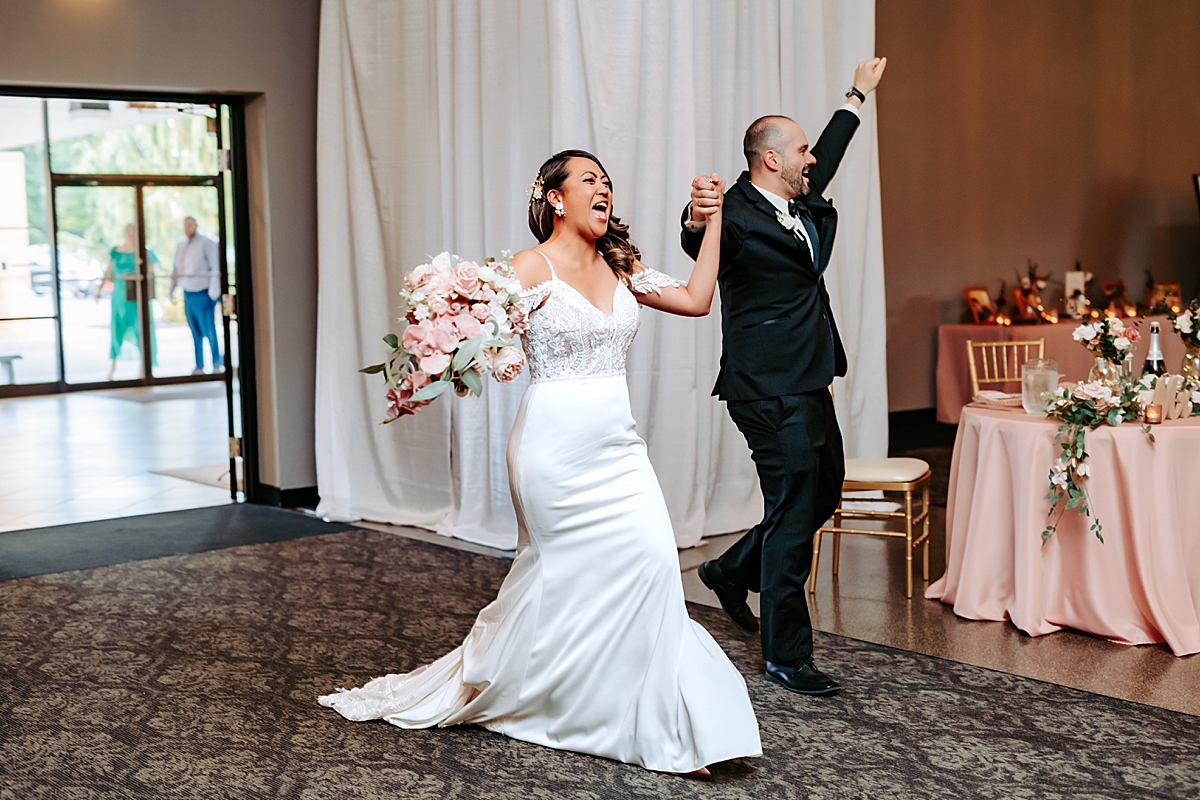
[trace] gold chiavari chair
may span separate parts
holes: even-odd
[[[923,578],[929,581],[930,488],[931,471],[924,460],[912,458],[884,458],[880,459],[846,459],[846,474],[843,485],[843,497],[833,516],[832,525],[821,526],[814,536],[809,591],[814,593],[818,570],[822,533],[833,533],[832,574],[838,575],[840,555],[840,538],[842,534],[859,534],[889,537],[904,537],[906,544],[906,597],[911,598],[913,590],[913,550],[923,545]],[[885,491],[903,493],[903,511],[862,506],[895,506],[895,501],[884,498],[847,496],[849,492]],[[846,527],[846,519],[884,521],[903,520],[903,530]],[[914,495],[920,491],[921,505],[919,513],[914,513]],[[914,530],[920,524],[921,535],[914,537]]]
[[[814,592],[818,570],[822,532],[833,533],[832,574],[838,575],[840,557],[840,538],[842,533],[906,538],[906,597],[912,597],[912,555],[915,548],[923,545],[923,575],[926,582],[929,578],[929,489],[931,470],[925,461],[914,458],[899,457],[876,459],[856,458],[846,459],[842,498],[832,520],[833,524],[823,526],[814,534],[813,551],[808,591]],[[904,530],[892,530],[843,527],[845,519],[866,520],[904,520]],[[878,491],[903,492],[905,511],[860,506],[890,506],[895,502],[882,497],[847,496],[847,493],[872,492]],[[921,491],[921,511],[913,515],[913,493]],[[914,539],[913,532],[917,524],[923,525],[921,535]],[[828,389],[833,397],[835,388],[831,384]],[[853,502],[857,507],[847,506]]]
[[[1020,367],[1031,358],[1044,358],[1045,338],[1035,340],[988,342],[978,342],[967,340],[967,355],[973,398],[979,393],[981,386],[1018,382],[1021,380]]]

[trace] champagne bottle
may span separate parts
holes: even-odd
[[[1151,322],[1150,329],[1149,350],[1144,363],[1143,376],[1150,375],[1160,376],[1166,373],[1166,369],[1160,346],[1160,330],[1158,322]]]

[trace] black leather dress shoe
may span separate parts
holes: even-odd
[[[842,687],[834,680],[817,669],[811,658],[798,667],[789,667],[766,662],[766,679],[790,691],[801,694],[813,696],[828,696],[840,692]]]
[[[746,602],[747,590],[740,588],[729,581],[714,560],[703,562],[698,569],[698,574],[703,584],[715,593],[724,611],[738,626],[749,632],[757,632],[760,624]]]

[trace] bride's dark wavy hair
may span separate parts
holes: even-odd
[[[554,211],[546,196],[549,190],[560,189],[569,175],[568,163],[570,159],[576,157],[590,160],[597,164],[606,177],[607,173],[597,156],[582,150],[572,149],[559,152],[544,162],[539,170],[535,186],[540,181],[540,198],[534,193],[529,200],[528,221],[530,230],[540,243],[547,241],[553,232]],[[618,277],[628,283],[641,256],[640,251],[630,238],[628,226],[621,223],[619,218],[609,213],[606,234],[596,239],[595,248]]]

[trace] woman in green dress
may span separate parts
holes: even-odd
[[[110,249],[110,263],[101,285],[112,281],[111,306],[111,318],[110,369],[107,380],[113,380],[117,361],[121,355],[127,340],[132,340],[133,351],[131,357],[141,358],[141,332],[137,286],[137,256],[138,250],[135,224],[125,226],[123,243]],[[154,320],[151,314],[150,324],[152,362],[156,359],[156,340]],[[154,252],[147,247],[147,257],[152,266],[160,261]],[[139,378],[141,371],[139,364]]]

